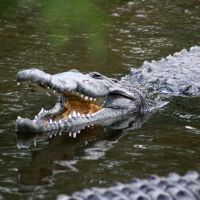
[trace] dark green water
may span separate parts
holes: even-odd
[[[9,15],[9,11],[1,9],[0,28],[0,101],[1,105],[0,120],[0,199],[54,199],[57,194],[64,193],[69,194],[74,191],[91,186],[105,186],[114,181],[129,181],[133,176],[144,177],[153,173],[164,175],[172,171],[183,173],[190,169],[200,171],[200,163],[199,159],[200,151],[200,98],[173,98],[169,104],[150,117],[139,129],[127,132],[119,131],[110,131],[100,128],[88,130],[75,139],[64,136],[56,137],[51,140],[42,135],[35,137],[31,135],[15,135],[15,120],[18,115],[30,117],[35,115],[43,107],[50,108],[56,100],[40,94],[33,94],[27,89],[16,86],[15,75],[21,69],[32,67],[37,67],[52,73],[62,72],[74,68],[84,72],[93,71],[98,71],[112,77],[118,77],[129,72],[129,68],[140,66],[144,60],[159,59],[182,49],[195,45],[200,45],[200,1],[196,0],[172,0],[161,1],[157,0],[129,1],[113,2],[98,1],[99,8],[103,10],[108,18],[109,24],[106,20],[101,26],[106,27],[104,53],[95,57],[86,44],[85,40],[88,36],[88,32],[80,31],[75,31],[69,42],[59,47],[54,45],[48,37],[51,33],[45,23],[47,19],[40,13],[44,5],[39,1],[27,1],[29,6],[24,3],[19,5],[19,9],[14,15]],[[58,21],[56,29],[62,25]],[[57,37],[62,39],[64,35],[57,35]],[[64,25],[68,26],[67,20]]]

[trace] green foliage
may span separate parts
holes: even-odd
[[[0,16],[3,16],[7,18],[11,17],[13,18],[19,16],[21,12],[24,18],[30,12],[35,12],[39,14],[37,19],[35,19],[38,23],[39,26],[43,27],[48,34],[49,40],[58,48],[62,47],[66,47],[69,43],[75,41],[84,44],[86,51],[90,53],[90,56],[101,57],[105,51],[106,30],[105,25],[108,21],[108,17],[101,7],[99,1],[93,0],[0,0]]]
[[[10,15],[15,15],[18,7],[19,0],[0,0],[0,16],[4,15],[8,15],[12,16]]]
[[[103,53],[105,49],[105,35],[106,31],[105,28],[105,24],[108,20],[106,14],[100,8],[95,1],[89,0],[57,0],[59,1],[51,0],[47,1],[43,1],[42,17],[44,18],[44,23],[48,22],[47,23],[47,27],[49,31],[49,35],[52,42],[57,45],[66,45],[68,40],[69,42],[75,35],[79,34],[82,38],[76,38],[81,42],[85,42],[87,45],[87,49],[92,52],[95,57]]]

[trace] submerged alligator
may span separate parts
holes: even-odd
[[[171,173],[166,177],[161,177],[154,175],[150,176],[149,179],[134,179],[129,183],[125,184],[117,183],[113,186],[108,188],[96,188],[86,189],[82,191],[73,193],[72,196],[63,195],[59,195],[56,200],[106,200],[110,199],[115,200],[157,200],[200,200],[200,176],[197,172],[191,171],[185,175],[181,176],[175,173]]]
[[[167,103],[162,101],[162,97],[177,95],[192,96],[200,96],[200,47],[196,46],[187,51],[183,50],[180,52],[159,61],[146,62],[138,69],[132,69],[130,74],[127,75],[119,80],[109,78],[99,73],[95,72],[87,74],[83,74],[76,70],[53,75],[49,74],[37,69],[29,69],[18,72],[17,77],[17,83],[26,82],[32,90],[43,90],[48,94],[53,94],[58,96],[58,100],[53,108],[47,111],[42,108],[40,112],[32,119],[18,117],[16,124],[17,130],[27,132],[36,132],[34,133],[53,131],[60,134],[63,130],[74,136],[87,126],[98,124],[108,126],[116,122],[124,120],[134,115],[147,115]],[[141,180],[131,183],[118,185],[110,188],[85,190],[82,192],[73,194],[71,197],[63,196],[58,198],[69,199],[142,199],[200,199],[200,179],[198,173],[194,172],[186,175],[182,178],[176,175],[170,176],[170,178],[155,178],[151,180]],[[137,189],[136,185],[140,185]],[[145,190],[145,194],[141,193]]]

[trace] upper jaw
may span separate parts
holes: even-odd
[[[90,98],[101,98],[113,93],[118,94],[125,96],[130,99],[134,99],[132,93],[123,87],[121,85],[118,81],[116,82],[106,77],[102,76],[104,78],[101,80],[95,79],[90,76],[90,74],[83,74],[77,71],[73,71],[65,72],[53,75],[46,73],[41,70],[35,69],[26,69],[28,70],[23,70],[17,73],[17,81],[19,85],[21,81],[22,82],[28,82],[28,85],[34,90],[42,90],[44,89],[46,93],[51,94],[63,95],[69,92],[77,92],[81,94]]]
[[[80,133],[81,130],[86,128],[87,127],[92,126],[97,123],[97,121],[101,119],[102,115],[100,114],[104,113],[104,109],[101,110],[94,113],[86,115],[79,115],[78,113],[74,112],[73,116],[70,116],[69,118],[62,120],[57,120],[53,121],[51,118],[50,121],[46,122],[40,119],[35,120],[31,120],[26,118],[17,117],[19,118],[16,121],[16,129],[19,131],[32,132],[36,133],[43,132],[48,132],[48,131],[52,132],[56,131],[57,132],[67,131],[70,133]]]
[[[28,82],[28,85],[32,87],[34,89],[38,89],[38,88],[47,90],[50,94],[52,93],[62,95],[69,92],[78,92],[86,96],[90,97],[97,98],[105,96],[109,93],[109,89],[111,85],[109,82],[104,81],[102,82],[98,80],[93,80],[95,79],[91,78],[89,74],[83,74],[79,72],[75,71],[72,71],[60,73],[52,75],[49,74],[37,69],[26,69],[28,70],[23,70],[17,73],[17,81],[19,86],[21,82]]]

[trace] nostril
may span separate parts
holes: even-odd
[[[103,77],[100,73],[96,72],[91,72],[89,75],[93,78],[98,79],[102,79]]]

